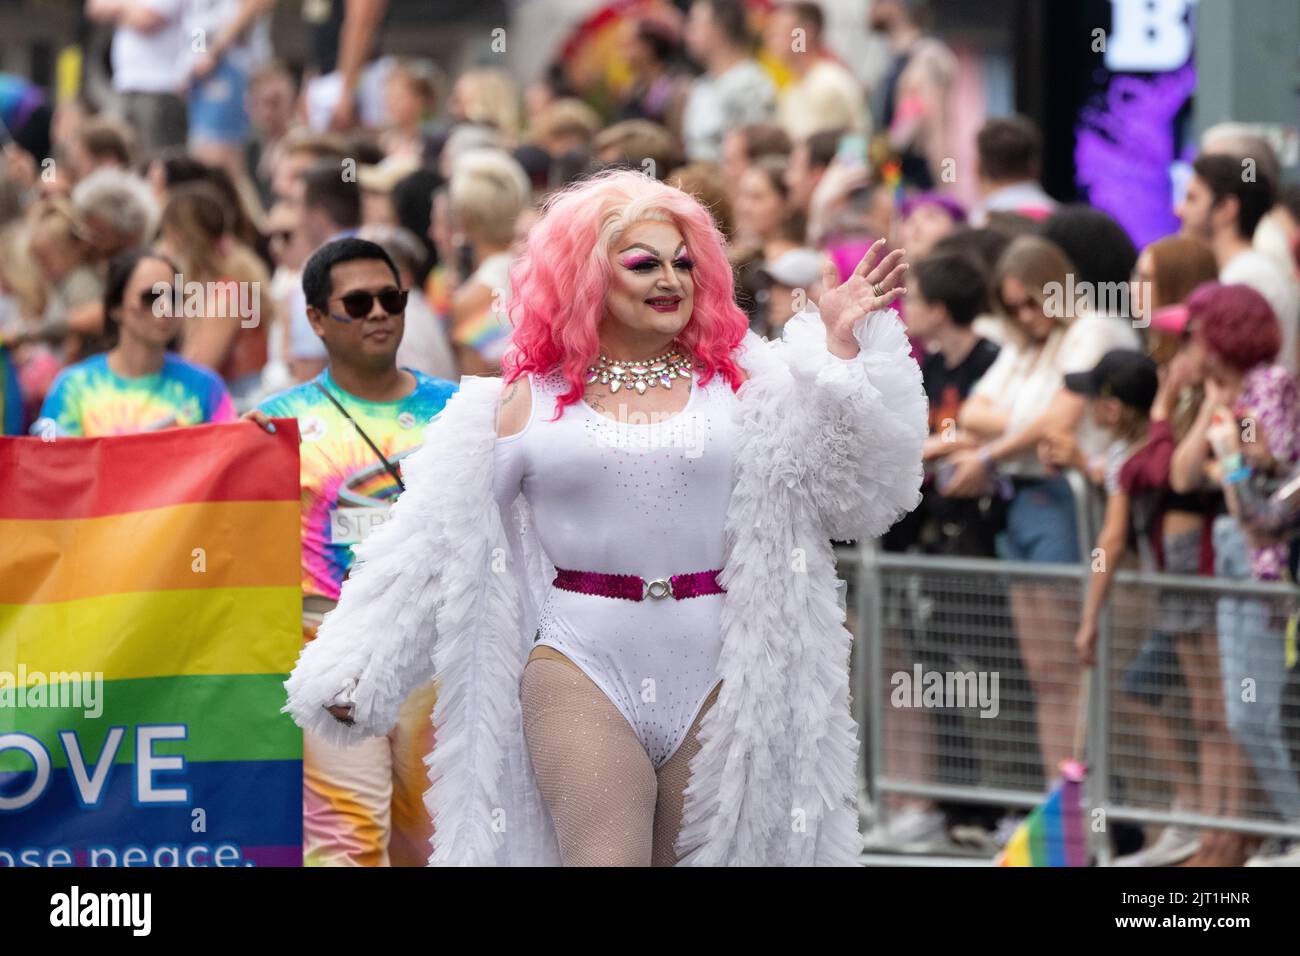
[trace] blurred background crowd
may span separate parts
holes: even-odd
[[[5,433],[92,435],[226,419],[322,372],[329,356],[308,320],[299,269],[321,243],[346,234],[371,239],[390,253],[410,294],[397,364],[442,379],[497,374],[509,340],[510,267],[547,194],[597,169],[628,165],[698,196],[727,238],[739,301],[757,332],[770,337],[818,295],[827,257],[845,277],[877,237],[906,250],[911,265],[903,314],[931,403],[925,503],[885,538],[885,550],[1069,564],[1096,552],[1155,571],[1267,581],[1294,576],[1287,520],[1264,507],[1300,466],[1300,203],[1293,128],[1236,122],[1220,101],[1211,124],[1194,100],[1219,95],[1174,40],[1152,47],[1150,64],[1112,27],[1119,62],[1054,4],[995,3],[997,26],[1048,41],[1062,62],[980,61],[971,46],[999,44],[957,4],[904,0],[781,2],[694,0],[587,4],[582,13],[542,0],[514,5],[494,24],[435,3],[429,17],[377,0],[86,0],[75,31],[87,40],[0,77],[0,325]],[[1205,603],[1171,607],[1124,679],[1159,718],[1160,684],[1174,668],[1194,700],[1203,766],[1230,766],[1235,747],[1282,819],[1300,822],[1300,788],[1275,701],[1242,712],[1220,690],[1241,665],[1286,681],[1285,621]],[[1033,691],[1044,774],[1067,756],[1076,701],[1068,675],[1091,658],[1105,586],[1096,581],[1080,622],[1052,614],[1052,592],[1023,587],[1010,597],[1021,658]],[[173,372],[148,387],[197,389],[203,399],[148,424],[116,418],[111,387],[68,396],[67,370],[98,359],[123,378],[156,373],[165,354]],[[157,295],[127,295],[144,247],[174,263],[178,302],[193,281],[205,290],[160,341],[150,322]],[[1256,850],[1243,836],[1169,829],[1153,862],[1239,863]],[[948,823],[932,802],[902,800],[884,842],[909,842]],[[1082,540],[1068,471],[1080,474],[1107,502],[1099,540]],[[448,27],[437,56],[391,54],[406,23],[417,33],[440,15]],[[1210,816],[1234,814],[1235,789],[1211,793],[1194,778],[1176,798]],[[1087,84],[1107,66],[1113,85],[1066,95],[1040,78],[1082,65]],[[1300,32],[1282,3],[1286,37]]]

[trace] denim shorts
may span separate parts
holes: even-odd
[[[1176,652],[1174,635],[1163,631],[1156,631],[1147,638],[1125,672],[1121,684],[1123,693],[1153,708],[1160,705],[1169,689],[1181,681],[1181,666]]]
[[[1078,540],[1074,496],[1065,478],[1057,477],[1019,483],[1008,508],[1006,526],[998,549],[1000,557],[1007,560],[1040,563],[1078,563],[1081,558]]]
[[[189,133],[192,141],[211,143],[242,143],[249,133],[250,123],[245,107],[245,96],[249,78],[244,70],[231,64],[228,60],[222,60],[211,73],[192,88],[189,100]]]
[[[1157,630],[1174,636],[1204,634],[1213,634],[1216,630],[1215,605],[1213,597],[1203,592],[1173,589],[1162,589],[1158,596],[1159,614]],[[1201,531],[1192,531],[1176,535],[1166,535],[1163,540],[1164,548],[1164,571],[1170,574],[1194,576],[1200,574]]]

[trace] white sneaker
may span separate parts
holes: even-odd
[[[976,824],[954,825],[948,832],[949,839],[957,846],[990,854],[994,854],[1001,848],[994,838],[994,833]]]
[[[1270,848],[1266,847],[1259,853],[1247,860],[1244,866],[1257,867],[1300,867],[1300,841],[1292,841],[1288,847],[1283,846],[1279,852],[1268,852]]]
[[[1177,825],[1172,825],[1164,828],[1159,837],[1150,845],[1134,853],[1115,859],[1111,865],[1121,867],[1151,867],[1170,866],[1181,862],[1189,858],[1199,849],[1200,841],[1199,832],[1191,828]]]
[[[890,816],[886,825],[873,831],[869,841],[872,845],[900,850],[923,850],[946,841],[945,815],[935,810],[909,809]]]

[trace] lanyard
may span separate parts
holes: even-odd
[[[352,425],[356,431],[379,459],[389,474],[393,477],[401,491],[405,492],[405,485],[396,466],[384,455],[367,434],[337,399],[318,381],[314,381],[314,385],[322,394],[326,396],[339,411]]]

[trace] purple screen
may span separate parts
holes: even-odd
[[[1110,214],[1124,226],[1139,249],[1178,230],[1179,223],[1173,212],[1171,168],[1175,160],[1182,158],[1180,144],[1176,143],[1176,118],[1195,90],[1195,67],[1192,58],[1183,67],[1171,72],[1155,74],[1111,74],[1107,85],[1082,109],[1076,129],[1075,165],[1078,186],[1092,205]]]

